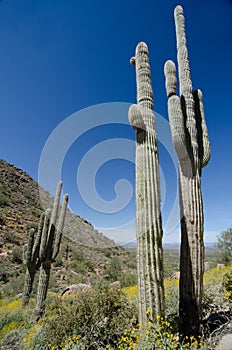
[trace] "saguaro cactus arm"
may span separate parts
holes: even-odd
[[[61,210],[58,224],[56,233],[54,245],[52,257],[53,261],[57,256],[59,252],[60,246],[61,241],[63,232],[64,225],[66,213],[68,202],[69,195],[67,194],[65,194]]]
[[[44,223],[42,233],[41,243],[39,253],[39,255],[41,262],[45,260],[46,259],[47,247],[47,243],[49,234],[50,222],[51,213],[51,209],[50,208],[46,210],[44,219]]]
[[[203,100],[203,96],[201,90],[198,89],[194,91],[195,109],[198,126],[197,128],[198,130],[198,137],[199,151],[199,155],[201,163],[201,167],[205,167],[208,163],[210,158],[210,152],[211,154],[207,127],[205,119]]]
[[[62,181],[59,181],[57,185],[56,193],[53,206],[51,217],[51,224],[55,224],[57,221],[58,214],[60,205],[60,199],[62,187]]]
[[[168,98],[168,111],[170,122],[172,137],[173,143],[177,154],[180,159],[184,159],[188,156],[187,147],[186,132],[186,128],[184,123],[184,119],[182,111],[180,98],[176,94],[176,86],[177,82],[176,75],[176,69],[175,65],[172,61],[168,60],[165,64],[164,69],[166,80],[166,90]]]
[[[44,223],[45,215],[46,214],[42,213],[41,212],[40,219],[36,236],[35,241],[33,246],[32,257],[33,261],[38,258],[39,254],[39,252],[41,240],[43,228]]]
[[[34,241],[34,237],[35,231],[32,227],[32,229],[30,229],[28,243],[24,245],[23,250],[23,261],[25,265],[29,268],[31,266],[32,260],[32,253]]]
[[[145,130],[145,124],[143,118],[142,112],[139,107],[138,105],[134,104],[130,106],[128,114],[128,118],[131,126],[133,126],[131,127],[137,131],[140,131]]]

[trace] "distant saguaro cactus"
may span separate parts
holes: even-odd
[[[22,301],[23,305],[26,305],[29,301],[29,299],[31,294],[33,283],[36,271],[40,268],[39,252],[41,239],[45,215],[42,213],[40,217],[40,220],[37,233],[36,238],[34,237],[35,235],[35,230],[32,228],[29,233],[29,236],[28,243],[23,246],[23,261],[27,268],[26,270],[24,286]]]
[[[58,184],[52,212],[51,209],[47,209],[45,213],[43,228],[41,242],[39,252],[39,257],[41,264],[40,269],[38,289],[37,290],[36,303],[34,315],[34,320],[37,321],[43,315],[44,309],[44,303],[46,299],[50,275],[51,265],[55,260],[59,252],[60,245],[63,232],[65,217],[68,201],[68,195],[66,194],[64,195],[64,199],[59,215],[60,198],[62,184],[61,180]],[[60,220],[58,222],[58,215]]]
[[[204,230],[203,207],[201,189],[201,173],[202,169],[208,162],[210,158],[210,147],[204,113],[202,98],[202,94],[200,90],[193,91],[188,54],[186,43],[185,22],[183,10],[181,6],[177,6],[174,13],[176,30],[177,44],[177,52],[180,98],[176,94],[176,87],[177,81],[175,64],[171,61],[166,61],[164,69],[166,80],[166,88],[168,99],[168,111],[173,142],[177,154],[179,159],[179,187],[180,199],[181,233],[180,274],[180,300],[179,304],[180,322],[180,332],[184,335],[198,335],[200,331],[202,294],[203,290],[204,243],[203,235]]]
[[[164,314],[163,262],[162,235],[163,237],[161,213],[160,176],[159,172],[158,143],[156,133],[152,85],[147,45],[141,41],[136,48],[136,54],[131,60],[131,64],[135,65],[136,71],[137,93],[137,104],[130,107],[128,115],[130,124],[136,131],[136,226],[137,248],[138,288],[139,294],[138,298],[139,308],[139,321],[145,330],[148,319],[155,319],[156,316]]]

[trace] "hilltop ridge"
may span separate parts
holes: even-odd
[[[47,203],[47,207],[52,206],[53,198],[48,192],[41,188],[35,180],[22,170],[10,164],[3,160],[0,160],[0,236],[9,229],[24,242],[30,227],[37,223],[41,213],[44,209],[41,202],[40,197],[42,194],[43,200]],[[95,229],[92,224],[69,210],[67,210],[64,232],[64,236],[65,236],[77,243],[102,247],[107,246],[115,246],[114,242]]]

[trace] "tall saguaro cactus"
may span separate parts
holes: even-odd
[[[39,278],[39,282],[37,291],[36,302],[34,316],[35,322],[42,316],[44,309],[44,303],[46,299],[50,275],[51,265],[55,260],[59,252],[60,245],[63,232],[65,217],[68,201],[68,196],[69,195],[65,194],[62,206],[59,214],[61,187],[62,189],[62,184],[61,180],[58,184],[52,212],[49,208],[45,214],[42,235],[40,247],[39,252],[39,257],[41,264]]]
[[[156,134],[153,95],[147,44],[140,42],[136,48],[136,55],[130,60],[136,69],[137,95],[137,104],[130,107],[128,116],[130,124],[136,131],[136,225],[137,247],[137,257],[139,301],[139,321],[145,330],[148,318],[153,319],[159,315],[163,315],[164,311],[163,263],[162,235],[161,204],[159,167],[157,138]]]
[[[165,62],[166,89],[168,97],[168,111],[173,142],[177,154],[179,159],[179,181],[181,224],[181,242],[180,265],[180,301],[179,305],[180,321],[180,331],[185,335],[198,335],[200,331],[201,315],[201,307],[203,287],[204,253],[204,241],[203,237],[204,231],[203,207],[201,189],[201,173],[202,169],[208,162],[210,158],[210,149],[202,99],[202,94],[200,90],[193,91],[188,54],[186,43],[185,22],[183,10],[181,6],[177,6],[174,12],[177,42],[177,54],[180,98],[176,94],[176,89],[177,81],[175,64],[171,61]]]
[[[24,245],[23,250],[23,261],[27,268],[26,270],[24,286],[22,301],[23,305],[26,305],[29,301],[32,289],[34,278],[37,270],[40,266],[39,253],[40,246],[43,227],[44,221],[44,213],[42,213],[40,217],[40,220],[37,233],[36,238],[34,237],[35,235],[35,230],[32,228],[29,233],[29,236],[28,243]]]

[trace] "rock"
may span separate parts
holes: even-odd
[[[3,257],[7,257],[8,256],[8,252],[4,251],[5,252],[0,253],[0,256]]]
[[[226,334],[228,335],[224,335],[217,346],[216,349],[221,350],[231,350],[232,348],[232,334]]]
[[[116,289],[114,290],[120,289],[121,285],[120,281],[116,281],[110,284],[111,288]]]
[[[176,271],[178,272],[175,272],[171,275],[171,279],[175,279],[179,280],[180,278],[180,271]]]
[[[74,284],[69,286],[61,293],[61,297],[65,297],[71,294],[76,294],[81,291],[89,290],[91,289],[91,285],[89,284],[80,283],[78,284]]]

